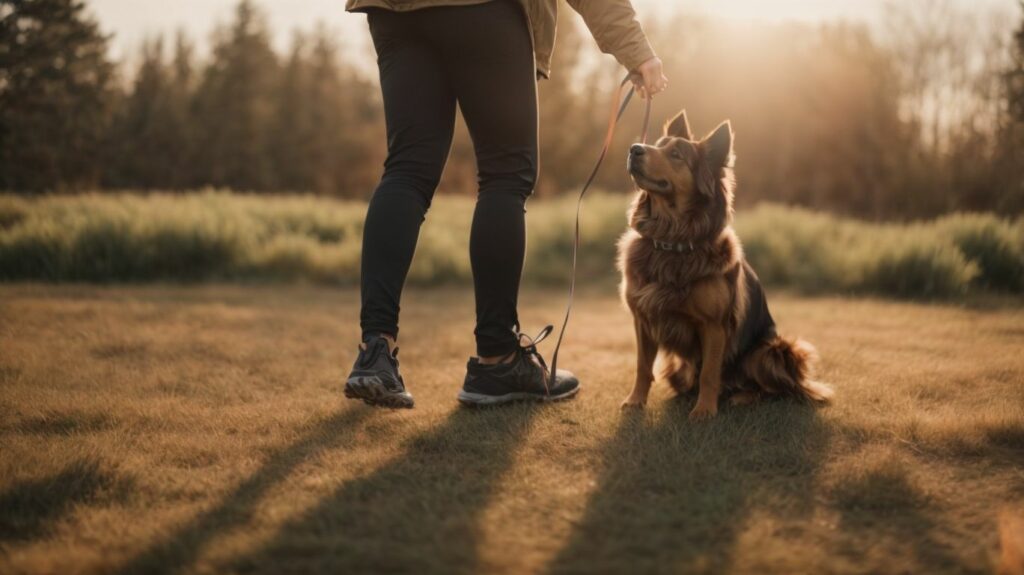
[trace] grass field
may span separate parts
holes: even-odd
[[[691,425],[686,419],[687,408],[658,386],[645,413],[624,416],[617,407],[630,385],[633,346],[629,318],[610,294],[586,293],[578,303],[561,362],[579,372],[585,388],[576,401],[552,406],[480,411],[459,409],[455,401],[471,342],[472,294],[458,289],[408,292],[404,305],[401,359],[418,408],[405,412],[377,411],[343,400],[340,387],[357,339],[357,293],[310,287],[95,287],[0,285],[0,573],[400,572],[427,573],[737,572],[742,573],[967,573],[992,571],[998,550],[997,516],[1024,502],[1024,309],[1007,303],[954,307],[833,298],[807,299],[774,294],[772,307],[784,331],[816,342],[823,358],[821,377],[837,388],[836,405],[819,410],[785,402],[725,410],[710,424]],[[530,290],[523,295],[522,322],[532,330],[560,317],[563,293]]]

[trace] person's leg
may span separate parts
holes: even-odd
[[[442,173],[450,149],[455,117],[455,96],[450,87],[438,54],[415,34],[414,14],[377,10],[369,14],[370,30],[377,53],[387,132],[388,152],[383,176],[370,201],[364,225],[361,268],[361,326],[364,339],[376,333],[397,337],[400,297],[417,242],[419,231]]]
[[[443,51],[445,64],[474,144],[478,167],[479,194],[471,230],[470,253],[476,298],[477,325],[475,331],[478,355],[485,358],[506,356],[518,348],[517,300],[526,247],[525,202],[533,190],[538,170],[538,125],[535,65],[528,23],[518,3],[510,0],[497,0],[484,4],[449,10],[432,28]]]
[[[388,140],[388,153],[383,176],[371,199],[364,225],[361,270],[361,323],[363,344],[345,386],[345,396],[375,406],[395,408],[413,408],[414,401],[399,373],[394,341],[398,334],[398,318],[401,293],[416,245],[420,227],[442,173],[449,152],[454,125],[455,99],[437,53],[415,33],[416,20],[412,15],[379,10],[369,14],[371,35],[377,50]]]

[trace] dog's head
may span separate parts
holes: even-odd
[[[733,147],[733,133],[729,122],[725,121],[703,139],[695,141],[684,109],[665,125],[663,136],[653,145],[635,144],[630,148],[627,165],[631,177],[640,189],[647,192],[654,198],[682,208],[703,206],[724,202],[727,209],[731,207],[732,192],[731,171],[734,162]]]

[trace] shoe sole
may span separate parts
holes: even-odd
[[[458,401],[463,405],[469,407],[480,407],[502,405],[510,403],[525,402],[533,402],[542,403],[555,402],[567,400],[573,398],[580,390],[579,386],[558,395],[542,395],[525,392],[512,393],[499,396],[494,396],[461,391],[458,395]]]
[[[345,398],[358,399],[371,406],[395,409],[410,409],[414,407],[413,397],[406,391],[396,393],[388,390],[377,376],[357,376],[347,379],[344,391]]]

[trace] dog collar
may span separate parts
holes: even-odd
[[[669,242],[651,238],[655,250],[668,251],[679,253],[691,253],[695,250],[693,242]]]

